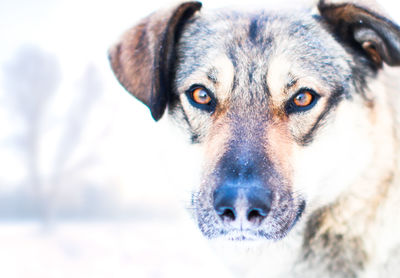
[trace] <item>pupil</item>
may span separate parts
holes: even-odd
[[[199,97],[203,99],[206,99],[208,95],[207,94],[203,89],[199,94]]]
[[[299,95],[298,95],[297,99],[299,100],[297,101],[304,102],[306,98],[306,97],[304,93],[303,93]]]
[[[301,106],[307,106],[311,103],[312,99],[312,95],[309,93],[300,93],[300,94],[296,96],[296,105]]]

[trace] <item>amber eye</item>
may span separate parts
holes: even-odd
[[[207,105],[211,103],[212,99],[207,91],[203,88],[197,88],[192,91],[191,96],[192,100],[196,103],[202,105]]]
[[[293,98],[288,102],[286,106],[286,110],[288,114],[290,113],[301,112],[306,111],[312,108],[316,103],[320,96],[317,93],[310,89],[302,89],[296,94],[295,94]]]
[[[304,107],[308,106],[313,102],[314,96],[310,91],[302,91],[295,96],[293,100],[294,104],[299,107]]]

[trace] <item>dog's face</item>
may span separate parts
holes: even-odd
[[[222,237],[235,240],[251,240],[259,238],[282,239],[297,222],[305,209],[325,205],[337,198],[344,190],[366,171],[374,154],[374,96],[368,96],[368,82],[374,78],[383,62],[394,65],[400,63],[400,40],[398,27],[357,5],[328,4],[321,1],[318,15],[309,12],[279,13],[237,13],[231,12],[197,13],[201,6],[197,3],[186,3],[162,15],[155,14],[131,30],[111,52],[112,65],[121,83],[150,108],[155,119],[160,118],[166,106],[173,117],[188,132],[193,144],[201,145],[204,153],[202,176],[193,201],[200,229],[209,238]]]
[[[200,227],[207,236],[250,237],[282,238],[302,214],[306,203],[310,203],[320,194],[334,199],[348,183],[352,182],[355,174],[351,166],[357,159],[357,165],[370,161],[367,131],[360,133],[357,126],[368,127],[368,119],[359,116],[364,112],[359,108],[360,96],[354,96],[355,85],[351,77],[357,66],[350,55],[344,49],[321,25],[318,20],[305,13],[297,16],[257,15],[236,15],[234,20],[229,20],[231,14],[218,14],[198,18],[184,30],[178,49],[178,64],[174,86],[176,100],[170,110],[175,119],[182,119],[195,142],[204,145],[205,159],[201,186],[195,201]],[[358,113],[345,113],[357,109]]]

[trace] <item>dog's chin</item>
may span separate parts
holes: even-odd
[[[238,242],[242,241],[245,242],[262,241],[268,239],[273,239],[274,237],[273,235],[269,235],[264,232],[265,231],[242,230],[237,230],[235,229],[233,230],[224,229],[219,232],[219,235],[214,237],[215,239],[219,239],[229,241],[233,241]]]
[[[275,241],[282,239],[286,236],[294,225],[290,225],[292,226],[288,229],[284,229],[277,231],[272,231],[275,230],[270,228],[260,229],[248,229],[244,230],[236,229],[230,229],[222,228],[218,231],[212,235],[205,235],[210,239],[219,239],[223,240],[239,242],[240,241],[244,242],[263,241],[267,240],[270,241],[272,240]]]

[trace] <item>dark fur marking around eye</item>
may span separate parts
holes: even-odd
[[[187,131],[190,133],[190,141],[193,145],[194,144],[200,143],[200,136],[193,128],[187,115],[184,110],[182,105],[179,103],[175,102],[174,105],[173,112],[182,115],[182,118],[187,125],[188,127]]]
[[[218,80],[217,81],[217,76],[218,72],[216,68],[212,68],[208,71],[207,76],[207,78],[212,82],[215,84],[217,84]]]
[[[289,74],[290,78],[291,78],[289,82],[288,82],[286,86],[286,90],[288,90],[297,84],[298,80],[299,79],[294,78],[291,74]]]
[[[297,140],[300,145],[305,146],[309,145],[312,141],[313,141],[315,132],[321,127],[324,122],[326,118],[330,113],[339,103],[344,97],[345,95],[345,91],[343,87],[339,86],[334,90],[332,94],[328,100],[327,105],[323,111],[317,119],[310,130],[302,137],[298,140]]]

